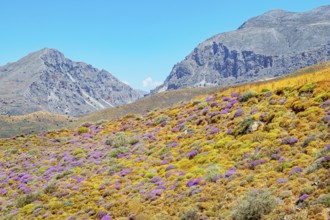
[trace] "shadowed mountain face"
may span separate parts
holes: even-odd
[[[207,40],[196,47],[184,60],[173,67],[172,71],[163,84],[151,92],[154,93],[181,88],[206,86],[213,85],[224,85],[262,80],[268,78],[276,77],[323,61],[330,60],[330,6],[324,6],[307,12],[301,13],[296,13],[279,10],[270,11],[260,16],[250,19],[235,31],[219,34]]]
[[[70,115],[74,116],[87,114],[102,109],[129,103],[134,101],[141,97],[141,94],[117,79],[108,72],[104,70],[99,70],[87,64],[80,62],[75,62],[65,58],[63,54],[56,50],[47,48],[30,54],[16,62],[0,67],[0,114],[20,115],[38,111],[48,111],[53,113]]]

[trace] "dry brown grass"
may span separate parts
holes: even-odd
[[[143,114],[149,111],[159,108],[165,108],[177,103],[184,101],[188,101],[195,97],[199,95],[211,93],[220,91],[225,89],[222,87],[209,87],[205,88],[191,88],[165,92],[156,94],[151,96],[148,96],[136,101],[136,102],[121,106],[118,107],[105,109],[91,114],[80,118],[70,126],[76,126],[82,124],[86,122],[96,122],[102,120],[111,120],[120,118],[125,116],[129,114]]]
[[[58,115],[46,112],[36,112],[30,114],[19,116],[0,116],[0,137],[7,137],[25,134],[38,133],[54,129],[59,129],[64,127],[76,120],[77,119],[68,116]]]

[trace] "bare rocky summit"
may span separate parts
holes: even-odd
[[[73,116],[82,115],[97,111],[105,108],[117,106],[133,102],[142,96],[139,92],[117,79],[107,71],[97,69],[92,66],[82,62],[75,62],[65,58],[63,54],[57,50],[46,48],[30,54],[16,62],[0,67],[0,114],[18,115],[25,114],[37,111],[46,111],[59,114],[65,114]]]
[[[237,30],[230,32],[222,33],[212,37],[199,45],[181,62],[175,65],[164,83],[151,92],[154,93],[181,88],[192,87],[199,87],[217,85],[225,85],[255,81],[276,77],[323,61],[330,60],[330,6],[323,6],[307,12],[297,13],[280,10],[274,10],[249,20],[242,25]]]

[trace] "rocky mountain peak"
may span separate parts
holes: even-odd
[[[1,81],[0,90],[0,103],[4,103],[0,107],[0,114],[9,114],[13,115],[30,113],[36,111],[47,111],[59,114],[78,115],[82,115],[106,108],[120,105],[132,102],[141,97],[143,95],[129,86],[121,82],[107,71],[95,68],[91,65],[81,62],[76,62],[66,58],[63,53],[55,49],[45,48],[29,54],[16,62],[8,64],[0,68],[0,77]]]
[[[242,24],[238,29],[251,28],[267,28],[270,26],[278,25],[278,20],[281,20],[290,15],[293,12],[284,11],[286,10],[277,9],[276,10],[272,10],[265,13],[261,15],[250,19]]]
[[[279,9],[269,11],[259,16],[250,19],[240,26],[239,29],[250,28],[274,28],[279,27],[288,28],[288,26],[307,25],[312,25],[312,24],[316,25],[320,23],[320,22],[324,22],[328,23],[330,18],[330,6],[322,6],[306,12],[291,12]]]
[[[58,50],[53,48],[48,48],[46,47],[42,49],[38,51],[37,51],[33,53],[38,53],[44,55],[57,54],[61,54],[63,55],[63,53],[62,53]]]
[[[35,58],[39,58],[43,60],[45,62],[51,64],[55,64],[62,63],[66,62],[66,59],[63,53],[62,54],[59,50],[50,48],[44,48],[40,50],[33,53],[29,55],[28,54],[28,58],[30,56]]]
[[[330,60],[330,6],[324,6],[305,12],[290,12],[282,10],[273,10],[250,19],[242,24],[237,30],[216,35],[199,44],[184,60],[174,66],[170,74],[162,85],[152,91],[152,93],[181,88],[235,84],[261,80],[276,77],[323,61]]]
[[[32,60],[33,59],[37,59],[43,57],[50,57],[55,56],[60,57],[64,57],[64,54],[59,51],[59,50],[51,48],[44,48],[37,51],[32,52],[27,55],[21,59],[28,59]]]

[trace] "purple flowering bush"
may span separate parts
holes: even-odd
[[[237,109],[234,115],[234,117],[237,117],[242,116],[243,112],[243,110],[242,109],[238,109],[238,111]]]

